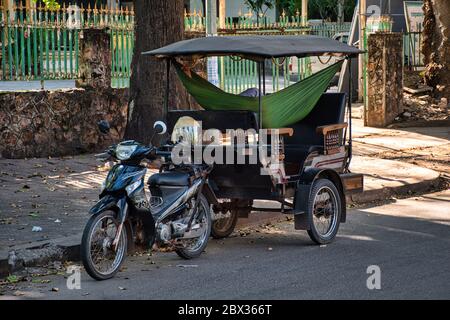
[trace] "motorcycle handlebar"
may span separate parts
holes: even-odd
[[[156,155],[159,156],[169,158],[171,157],[171,151],[166,151],[156,150]]]

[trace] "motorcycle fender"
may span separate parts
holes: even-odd
[[[117,212],[119,220],[122,222],[125,220],[126,216],[127,206],[127,202],[125,197],[118,198],[111,195],[106,195],[99,200],[90,210],[89,213],[93,215],[99,214],[107,210],[112,210]]]
[[[114,210],[114,211],[118,209],[117,204],[118,200],[117,198],[110,195],[106,195],[100,199],[90,210],[89,213],[93,215],[99,214],[107,210]]]

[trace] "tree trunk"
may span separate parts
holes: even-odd
[[[130,83],[130,98],[127,125],[124,138],[137,140],[147,144],[153,132],[153,123],[157,120],[163,120],[165,83],[166,63],[153,57],[143,56],[141,52],[152,50],[183,39],[184,33],[183,15],[184,9],[184,0],[154,0],[150,1],[142,0],[135,0],[136,22],[136,38],[132,66],[132,71]],[[191,108],[186,93],[172,68],[170,76],[169,108],[173,109],[178,107]]]
[[[337,21],[339,24],[343,24],[345,20],[344,17],[344,12],[345,0],[338,0],[337,5]]]
[[[425,83],[435,88],[438,96],[450,98],[450,0],[424,0],[424,5],[423,7],[425,16],[423,33],[422,52],[424,56],[424,61],[426,68],[424,76]]]

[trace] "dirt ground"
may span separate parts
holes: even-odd
[[[437,171],[446,176],[450,179],[450,144],[444,145],[420,148],[416,148],[408,150],[394,151],[388,152],[384,152],[377,154],[377,157],[384,159],[399,160],[414,164],[419,166],[428,168]]]
[[[450,121],[450,101],[444,97],[434,97],[432,91],[425,91],[425,92],[413,94],[404,91],[403,98],[404,112],[395,119],[395,123],[390,127],[395,127],[396,124],[406,124],[412,122],[423,121],[427,122],[432,121]],[[420,75],[420,72],[409,71],[404,73],[404,87],[416,89],[419,88],[424,87],[423,81]]]

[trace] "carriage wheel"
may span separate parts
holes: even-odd
[[[227,212],[231,213],[230,214],[229,217],[219,219],[214,221],[211,230],[211,236],[216,239],[219,239],[228,237],[234,230],[237,222],[238,216],[238,210],[231,210]]]
[[[341,196],[335,185],[329,179],[318,179],[313,183],[308,204],[308,212],[307,212],[310,223],[310,229],[307,231],[311,239],[318,244],[325,244],[333,241],[338,231],[341,217]]]

